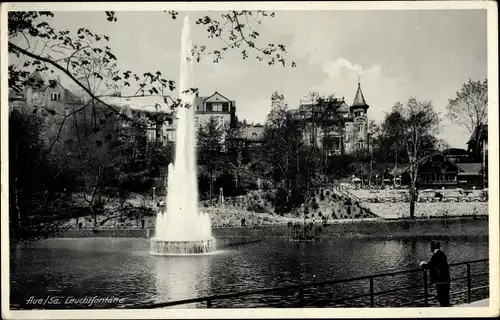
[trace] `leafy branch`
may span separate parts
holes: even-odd
[[[204,55],[212,56],[215,63],[220,61],[225,53],[230,49],[239,49],[241,54],[242,59],[248,59],[251,51],[257,52],[256,59],[263,62],[267,58],[268,65],[273,65],[279,61],[284,67],[288,65],[292,67],[296,66],[295,62],[288,63],[286,57],[286,46],[282,44],[275,44],[271,43],[266,46],[259,46],[257,42],[260,36],[259,32],[252,28],[251,23],[261,24],[264,19],[275,17],[274,11],[270,13],[262,10],[254,11],[245,10],[241,11],[235,11],[234,10],[221,14],[221,19],[216,19],[206,16],[197,20],[195,24],[207,26],[208,38],[214,38],[219,39],[226,44],[222,48],[208,51],[206,45],[194,46],[192,52],[199,62]],[[239,20],[243,17],[245,17],[246,25]]]

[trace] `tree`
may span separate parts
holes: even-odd
[[[449,100],[447,107],[447,117],[453,122],[468,129],[476,144],[474,157],[480,157],[480,140],[481,130],[478,129],[482,125],[487,124],[488,120],[488,84],[486,79],[482,82],[478,80],[476,81],[470,80],[462,86],[461,90],[457,92],[455,97]]]
[[[288,106],[286,103],[283,95],[276,92],[271,95],[271,109],[266,122],[263,140],[262,153],[263,161],[270,163],[272,170],[272,180],[277,183],[281,183],[284,188],[286,188],[289,176],[288,172],[289,168],[289,164],[291,157],[291,150],[292,144],[290,143],[289,126],[291,122],[291,116],[288,111]]]
[[[201,124],[198,128],[197,151],[198,149],[198,166],[201,170],[202,174],[208,174],[209,182],[209,195],[210,201],[212,201],[213,195],[213,191],[214,173],[221,173],[223,168],[224,152],[224,128],[219,123],[215,117],[211,117],[206,123]]]
[[[271,109],[267,117],[266,126],[272,128],[280,128],[285,125],[288,109],[288,105],[285,100],[284,95],[276,91],[271,95]]]
[[[271,99],[271,110],[268,117],[264,133],[260,162],[269,164],[270,169],[269,176],[270,180],[274,181],[275,185],[287,191],[288,195],[287,200],[288,210],[300,205],[309,199],[316,188],[320,186],[323,181],[322,171],[319,165],[321,158],[320,149],[314,146],[309,145],[303,134],[308,127],[307,117],[303,116],[302,110],[292,112],[287,110],[287,105],[282,94],[274,93]]]
[[[401,113],[402,111],[400,107],[395,107],[390,114],[386,114],[385,118],[381,125],[381,132],[377,140],[378,140],[376,144],[381,148],[382,154],[386,156],[384,157],[387,165],[389,157],[393,157],[395,164],[397,168],[398,162],[405,151],[404,148],[404,134],[405,120]]]
[[[163,95],[166,103],[176,107],[181,101],[163,94],[164,89],[171,91],[175,89],[175,81],[163,78],[160,71],[142,73],[144,74],[133,73],[129,70],[120,70],[116,68],[117,58],[107,44],[111,38],[107,35],[95,32],[82,27],[74,34],[68,30],[57,30],[50,24],[54,13],[47,11],[10,11],[8,15],[8,53],[20,59],[23,64],[21,68],[14,64],[9,64],[9,88],[20,92],[29,80],[28,76],[34,70],[60,73],[66,76],[78,87],[91,97],[117,114],[121,114],[115,107],[104,102],[94,89],[95,82],[92,84],[85,81],[89,76],[100,81],[105,77],[117,87],[130,86],[135,85],[138,89],[136,94]],[[207,15],[197,19],[196,24],[206,27],[209,38],[222,40],[226,46],[209,51],[206,45],[194,45],[192,53],[198,62],[205,56],[213,56],[216,63],[231,49],[239,49],[244,60],[252,53],[256,53],[255,57],[260,61],[267,61],[270,66],[278,62],[285,66],[295,66],[295,62],[287,63],[285,45],[272,43],[265,46],[258,45],[260,34],[253,24],[260,24],[266,19],[274,17],[274,13],[262,11],[232,11],[222,13],[218,19]],[[106,11],[106,19],[111,23],[116,22],[118,18],[114,11]],[[168,11],[168,15],[174,20],[179,14],[175,11]],[[98,65],[103,65],[105,74],[99,72]],[[241,22],[240,19],[245,19],[246,24]],[[196,87],[189,90],[197,91]]]
[[[410,218],[414,220],[415,214],[415,204],[418,193],[418,186],[417,182],[419,165],[422,158],[434,149],[434,144],[431,142],[437,140],[433,137],[438,133],[440,120],[439,116],[434,109],[431,101],[419,101],[414,98],[410,98],[405,105],[397,103],[393,110],[400,113],[404,121],[399,124],[403,126],[397,130],[402,133],[403,141],[403,146],[408,158],[408,171],[410,178]]]
[[[243,178],[247,178],[248,176],[251,160],[245,157],[245,147],[242,142],[242,136],[245,124],[236,120],[232,125],[226,125],[224,128],[224,146],[226,157],[225,162],[228,166],[229,172],[234,176],[235,186],[236,191],[241,186],[240,183]]]
[[[44,152],[45,144],[41,136],[43,119],[24,108],[13,108],[9,115],[9,211],[10,239],[15,241],[35,239],[49,235],[60,230],[61,226],[60,221],[71,216],[71,196],[74,191],[73,173],[62,164],[54,161]]]
[[[79,173],[78,176],[79,196],[86,204],[93,219],[93,227],[98,228],[98,216],[105,214],[105,205],[111,202],[119,196],[119,189],[115,180],[120,178],[119,174],[125,158],[119,147],[123,143],[119,138],[118,129],[115,125],[107,124],[106,126],[101,125],[98,131],[93,131],[86,139],[82,139],[79,144],[75,144],[66,147],[69,151],[65,161],[70,168]]]

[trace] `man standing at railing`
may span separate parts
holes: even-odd
[[[429,269],[430,273],[430,282],[436,285],[437,297],[441,307],[450,307],[450,279],[449,268],[446,255],[443,251],[440,250],[440,243],[432,241],[431,244],[431,250],[433,254],[429,262],[427,263],[422,261],[420,264],[421,268]]]

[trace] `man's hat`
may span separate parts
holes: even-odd
[[[431,248],[432,250],[441,248],[441,246],[439,242],[431,241]]]

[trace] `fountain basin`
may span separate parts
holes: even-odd
[[[158,239],[154,238],[150,240],[150,253],[154,255],[191,255],[206,254],[214,252],[216,249],[216,242],[214,237],[205,240],[185,241],[175,241]]]

